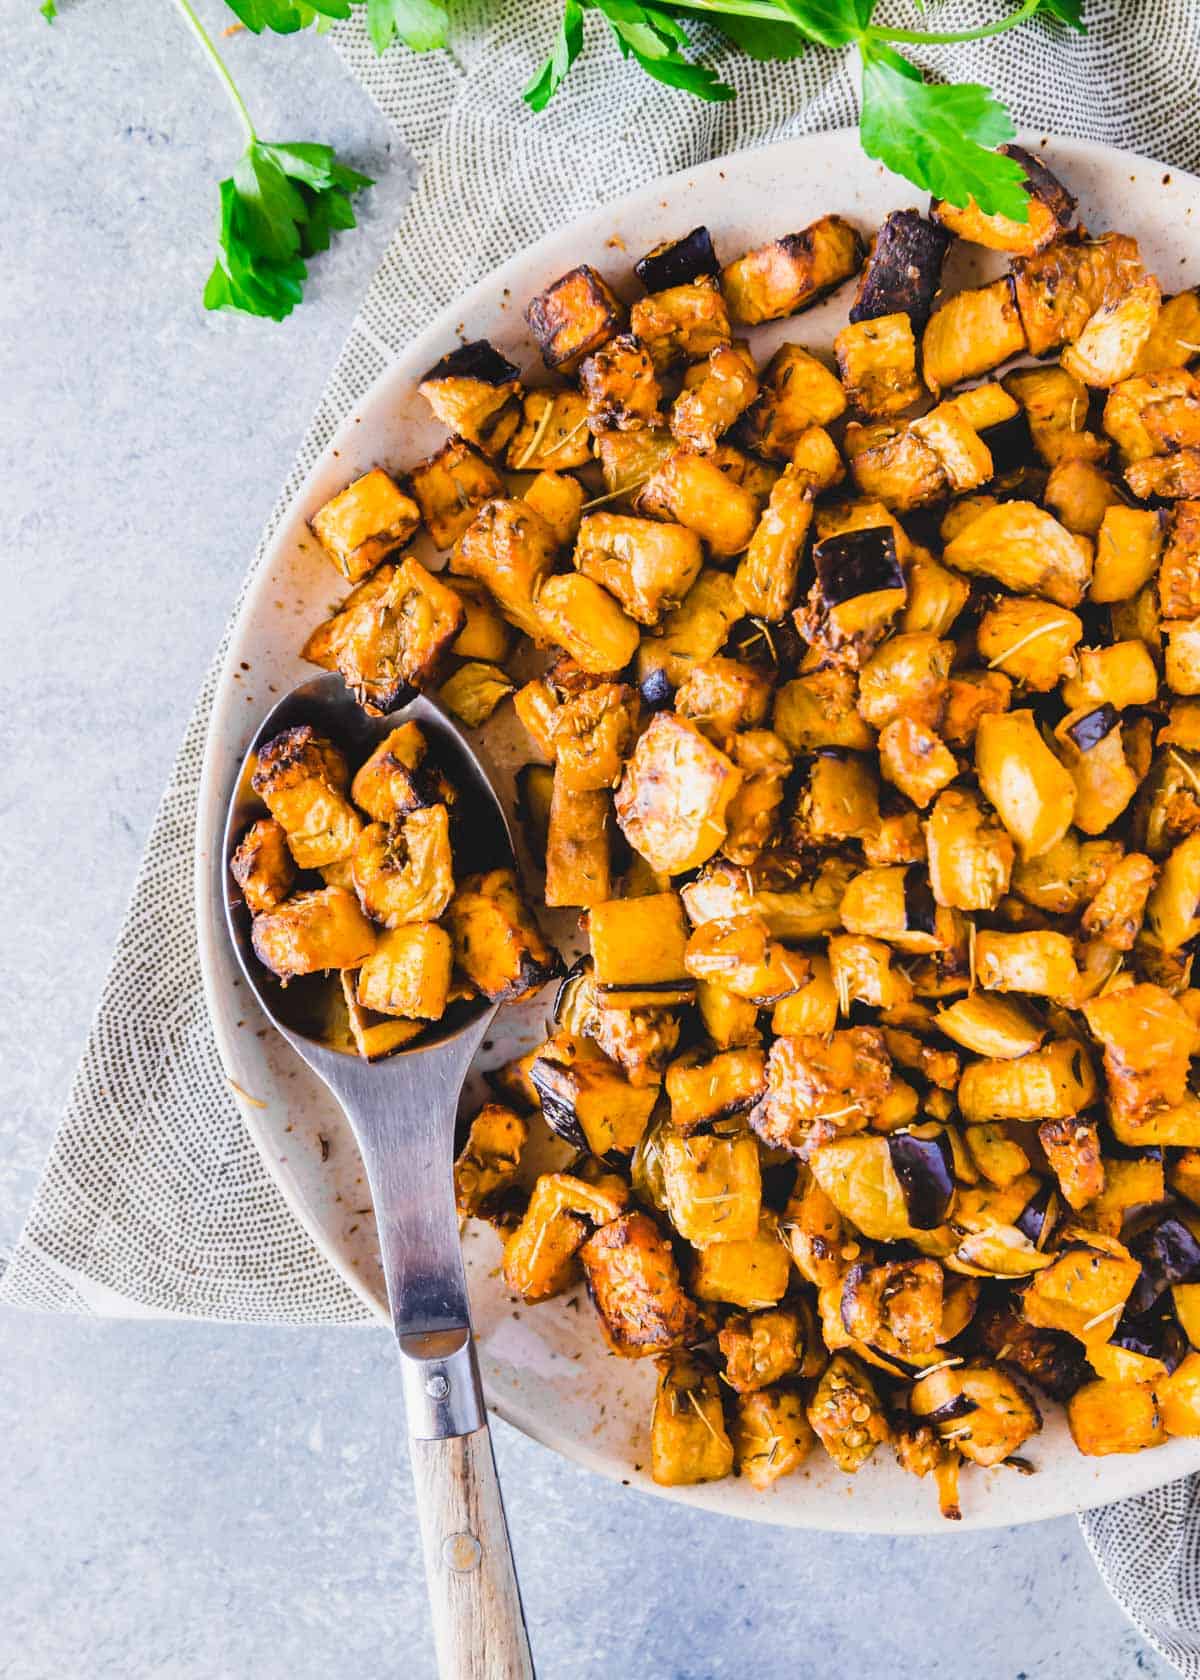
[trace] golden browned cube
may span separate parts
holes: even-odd
[[[599,273],[588,265],[583,264],[563,275],[531,300],[524,314],[548,369],[569,373],[575,371],[581,361],[617,335],[625,324],[626,310]]]
[[[382,560],[409,541],[419,526],[422,512],[413,498],[405,493],[386,472],[376,466],[325,503],[311,518],[311,529],[334,564],[351,583],[358,583]]]

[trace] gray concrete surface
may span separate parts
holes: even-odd
[[[0,282],[0,421],[3,443],[0,747],[5,892],[0,953],[0,1246],[15,1235],[71,1076],[149,821],[209,655],[299,436],[408,190],[405,162],[329,47],[315,38],[230,41],[228,54],[269,135],[329,139],[381,182],[363,204],[364,227],[318,265],[310,302],[283,328],[202,312],[216,180],[233,159],[238,136],[169,5],[148,0],[68,0],[51,30],[29,0],[10,0],[0,13],[6,92],[0,108],[6,203]],[[395,1370],[383,1335],[82,1322],[7,1314],[0,1318],[0,1670],[2,1680],[424,1680],[433,1675]],[[598,1481],[500,1426],[496,1441],[536,1649],[545,1680],[692,1680],[721,1676],[855,1680],[910,1674],[933,1680],[1119,1680],[1134,1673],[1165,1676],[1106,1595],[1070,1521],[984,1536],[895,1541],[797,1535],[696,1516]]]

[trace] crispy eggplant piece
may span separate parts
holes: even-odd
[[[963,1071],[957,1092],[962,1119],[969,1123],[1041,1120],[1045,1118],[1070,1118],[1084,1111],[1098,1097],[1098,1084],[1089,1056],[1078,1040],[1059,1038],[1031,1052],[971,1062]]]
[[[789,466],[772,489],[768,506],[760,518],[735,574],[735,586],[740,604],[748,615],[774,624],[784,619],[794,603],[804,550],[812,520],[814,490],[808,475]]]
[[[1074,1001],[1079,981],[1072,941],[1066,935],[1049,930],[1007,931],[980,929],[975,940],[975,969],[978,983],[984,990],[1031,994],[1059,1001],[1069,1008]]]
[[[543,583],[535,605],[539,635],[556,643],[589,674],[603,677],[624,669],[634,656],[639,642],[637,626],[608,592],[591,578],[575,573],[552,576]]]
[[[510,471],[563,472],[586,465],[591,459],[591,434],[588,428],[588,410],[585,398],[573,390],[538,389],[526,392],[523,398],[521,422],[509,441],[506,459]]]
[[[613,1150],[625,1155],[637,1147],[659,1095],[655,1085],[633,1087],[620,1069],[589,1041],[561,1033],[544,1044],[530,1066],[529,1077],[539,1099],[544,1117],[551,1129],[569,1143],[604,1160]]]
[[[758,1145],[749,1132],[724,1127],[721,1132],[702,1132],[686,1135],[670,1122],[659,1130],[658,1143],[663,1207],[680,1235],[697,1247],[735,1242],[752,1244],[757,1238],[762,1207],[762,1176]]]
[[[439,697],[443,705],[469,729],[479,728],[488,721],[501,703],[515,691],[515,686],[504,670],[492,663],[473,660],[462,663],[440,687]]]
[[[580,1250],[580,1257],[609,1347],[620,1357],[636,1358],[659,1354],[685,1345],[695,1336],[697,1311],[682,1288],[672,1249],[649,1214],[636,1209],[599,1228]]]
[[[684,957],[687,972],[698,980],[710,980],[765,1009],[796,991],[806,983],[811,973],[807,958],[772,939],[765,920],[753,911],[725,918],[706,921],[694,930],[688,939]]]
[[[1000,147],[1000,152],[1016,161],[1026,173],[1025,187],[1029,200],[1027,222],[1019,223],[997,213],[987,214],[980,211],[972,197],[962,209],[936,198],[929,209],[933,220],[965,241],[1016,256],[1027,256],[1043,250],[1070,226],[1077,200],[1039,158],[1014,143]]]
[[[610,899],[612,891],[612,795],[605,789],[579,791],[572,788],[556,768],[548,820],[544,900],[548,907],[578,906],[585,907]]]
[[[365,1008],[358,1002],[357,991],[358,971],[346,969],[339,972],[340,984],[351,1038],[359,1055],[365,1060],[374,1061],[390,1054],[410,1043],[424,1031],[427,1023],[418,1019],[406,1019],[380,1014]]]
[[[915,332],[924,329],[941,282],[941,269],[951,241],[948,232],[922,217],[915,208],[890,213],[873,238],[849,315],[851,323],[881,318],[901,311],[909,315]]]
[[[930,883],[935,900],[941,905],[967,911],[994,910],[1009,888],[1014,858],[1014,843],[1004,827],[986,812],[977,794],[967,790],[948,789],[938,796],[925,827]]]
[[[576,1281],[579,1273],[578,1253],[594,1227],[602,1227],[621,1216],[628,1201],[628,1193],[621,1181],[611,1176],[593,1185],[571,1174],[541,1174],[535,1185],[522,1221],[506,1240],[503,1258],[503,1274],[506,1287],[527,1302],[540,1301],[560,1293]]]
[[[618,334],[624,326],[627,312],[601,275],[586,263],[561,276],[529,302],[525,312],[525,318],[548,369],[568,374],[574,372],[582,360]]]
[[[1078,606],[1091,578],[1092,548],[1088,541],[1066,530],[1049,513],[1030,502],[1017,500],[1000,504],[984,512],[947,545],[944,557],[947,565],[970,574],[991,577],[1018,593],[1039,595],[1066,608]]]
[[[944,1441],[950,1441],[962,1456],[985,1467],[1002,1462],[1042,1427],[1039,1410],[1015,1377],[1002,1369],[979,1361],[960,1367],[946,1366],[913,1383],[909,1401],[914,1417],[929,1424]]]
[[[1087,1456],[1100,1456],[1137,1451],[1161,1444],[1165,1439],[1162,1415],[1154,1383],[1150,1382],[1101,1381],[1089,1383],[1078,1389],[1067,1402],[1067,1420],[1076,1449]]]
[[[880,1443],[890,1439],[891,1432],[879,1394],[863,1365],[848,1355],[839,1352],[834,1355],[816,1387],[807,1409],[809,1423],[838,1468],[849,1475],[858,1472]]]
[[[772,721],[775,732],[792,751],[799,753],[829,748],[868,752],[874,744],[873,733],[857,710],[857,683],[853,672],[829,667],[795,679],[783,685],[776,691]]]
[[[277,909],[287,898],[295,882],[296,867],[288,847],[286,832],[280,822],[272,818],[258,820],[246,830],[230,861],[230,870],[252,915]]]
[[[580,386],[587,403],[589,427],[593,433],[612,431],[634,431],[662,426],[663,420],[660,407],[662,394],[653,362],[647,349],[630,332],[618,336],[586,359],[579,369]]]
[[[775,352],[761,374],[759,396],[739,425],[738,434],[744,445],[771,460],[791,462],[798,446],[812,428],[826,426],[844,414],[848,400],[836,376],[819,360],[799,344],[785,343]]]
[[[1077,338],[1062,350],[1062,366],[1092,388],[1110,388],[1133,375],[1138,367],[1143,349],[1151,334],[1161,308],[1161,290],[1154,276],[1146,276],[1133,284],[1121,297],[1098,308]]]
[[[743,611],[732,574],[705,567],[680,606],[666,615],[657,637],[644,639],[638,653],[638,680],[647,705],[661,705],[684,680],[694,665],[718,654]]]
[[[925,866],[919,865],[872,867],[854,874],[845,888],[840,907],[841,922],[847,931],[885,940],[900,950],[920,954],[944,951],[956,942],[960,922],[955,913],[936,905]]]
[[[451,652],[462,659],[496,663],[504,661],[511,650],[512,632],[499,613],[485,588],[475,580],[459,579],[453,589],[462,603],[466,617],[464,625],[452,645]]]
[[[433,921],[411,921],[380,932],[373,952],[363,961],[358,973],[356,1000],[361,1006],[377,1014],[426,1021],[439,1020],[447,1007],[451,987],[452,949],[450,936]]]
[[[285,832],[288,850],[298,869],[324,868],[351,856],[362,827],[361,819],[346,797],[349,774],[343,754],[332,743],[304,724],[282,732],[259,747],[250,786]]]
[[[743,342],[714,349],[703,363],[693,365],[684,376],[684,387],[672,405],[669,421],[671,433],[681,445],[701,453],[713,453],[721,439],[756,398],[758,385],[754,361]]]
[[[736,1393],[745,1395],[760,1391],[794,1374],[810,1374],[803,1369],[809,1362],[811,1329],[798,1307],[781,1306],[752,1313],[734,1315],[727,1320],[718,1337],[718,1344],[725,1363],[725,1380]],[[818,1348],[811,1350],[823,1363],[823,1351]]]
[[[692,1292],[698,1300],[732,1304],[747,1310],[756,1310],[776,1304],[787,1291],[790,1274],[790,1255],[780,1239],[776,1215],[764,1210],[760,1215],[758,1229],[752,1236],[707,1242],[696,1254],[691,1275]]]
[[[769,676],[759,668],[727,657],[720,656],[696,664],[675,692],[674,710],[693,721],[718,744],[724,744],[739,730],[755,729],[765,721],[771,701],[772,685]]]
[[[698,360],[719,346],[731,343],[732,336],[729,316],[718,278],[699,274],[695,279],[658,291],[633,303],[630,315],[630,331],[648,350],[656,370],[662,372],[684,361]]]
[[[1030,351],[1035,357],[1077,340],[1097,311],[1113,307],[1145,277],[1136,240],[1122,234],[1106,234],[1094,239],[1077,230],[1035,254],[1015,261],[1012,272],[1017,306]]]
[[[758,508],[753,494],[730,480],[709,458],[678,449],[663,462],[639,490],[635,504],[638,512],[679,523],[705,542],[714,557],[724,558],[739,554],[748,545],[758,520]]]
[[[726,1429],[719,1382],[715,1373],[688,1353],[676,1352],[657,1361],[659,1376],[650,1433],[652,1479],[660,1486],[689,1485],[724,1478],[734,1467],[734,1449]]]
[[[1077,788],[1073,823],[1086,834],[1097,835],[1108,829],[1130,803],[1138,789],[1138,779],[1125,756],[1119,714],[1108,702],[1098,707],[1083,707],[1067,714],[1053,732],[1060,745],[1061,756]]]
[[[917,371],[917,351],[911,318],[906,312],[897,313],[849,324],[837,335],[834,345],[841,380],[851,403],[867,417],[884,418],[899,414],[921,399],[925,391]]]
[[[1200,498],[1200,447],[1189,447],[1171,455],[1156,456],[1150,459],[1135,462],[1126,468],[1124,475],[1126,483],[1135,496],[1142,500],[1160,498],[1164,500]]]
[[[472,1120],[465,1145],[457,1157],[454,1166],[455,1200],[460,1217],[486,1217],[488,1208],[495,1206],[501,1193],[514,1181],[528,1136],[528,1122],[509,1107],[495,1102],[482,1105]]]
[[[865,256],[865,246],[856,229],[841,216],[830,215],[819,218],[801,233],[789,235],[745,254],[722,270],[721,283],[734,320],[749,325],[793,315],[810,306],[860,270]]]
[[[787,779],[793,767],[792,755],[778,736],[768,730],[748,730],[733,736],[729,750],[734,763],[742,774],[742,779],[727,809],[727,834],[722,849],[726,857],[736,864],[749,866],[759,859],[778,831],[785,797]]]
[[[383,560],[410,541],[420,524],[421,510],[384,470],[375,466],[325,503],[311,518],[309,527],[332,562],[351,584],[361,581]]]
[[[1045,464],[1052,468],[1067,460],[1103,461],[1110,453],[1106,441],[1086,429],[1089,403],[1088,392],[1082,381],[1060,366],[1049,365],[1044,367],[1020,367],[1003,376],[1003,388],[1017,399],[1022,406],[1032,442]]]
[[[792,1388],[757,1389],[736,1399],[732,1434],[737,1471],[759,1492],[767,1489],[783,1476],[791,1473],[803,1463],[815,1443],[816,1438],[807,1417],[802,1396]]]
[[[539,514],[553,533],[557,543],[563,547],[573,542],[580,526],[585,493],[579,481],[565,472],[543,470],[539,473],[525,492],[524,502]]]
[[[1061,1402],[1067,1401],[1088,1377],[1083,1351],[1077,1340],[1063,1332],[1037,1328],[1027,1324],[1009,1307],[996,1304],[986,1308],[976,1318],[975,1329],[983,1346],[998,1362],[1015,1366],[1021,1375],[1052,1399]]]
[[[292,977],[335,969],[358,968],[374,952],[377,932],[363,915],[353,895],[341,887],[330,887],[294,895],[278,908],[255,916],[252,925],[252,944],[259,961],[286,984]]]
[[[700,574],[704,556],[698,535],[682,525],[606,512],[584,515],[579,528],[574,555],[575,568],[614,595],[629,616],[643,625],[658,625],[664,614],[677,608]]]
[[[751,1123],[765,1143],[799,1155],[806,1154],[813,1142],[861,1130],[883,1112],[893,1092],[892,1066],[881,1030],[875,1028],[852,1028],[833,1032],[828,1038],[809,1035],[775,1038],[768,1057],[766,1094],[751,1115]]]
[[[725,812],[742,779],[739,771],[693,724],[673,713],[657,712],[639,740],[616,795],[617,820],[630,845],[656,869],[670,875],[698,867],[718,849],[726,835]]]
[[[444,582],[410,557],[398,565],[382,596],[362,601],[345,614],[336,649],[336,667],[364,710],[377,715],[392,711],[416,690],[435,682],[466,617],[461,600]]]
[[[588,924],[598,996],[614,1008],[677,1004],[692,1000],[695,986],[685,965],[687,930],[680,898],[672,891],[637,898],[599,902],[591,907]]]
[[[988,285],[956,292],[939,305],[930,317],[922,336],[922,371],[925,382],[935,397],[944,389],[989,372],[1027,349],[1026,335],[1021,322],[1011,278],[1006,276]]]
[[[648,292],[653,293],[695,281],[702,276],[719,277],[720,269],[708,228],[700,224],[678,239],[659,243],[634,264],[634,272]]]
[[[1073,1225],[1055,1236],[1061,1246],[1049,1265],[1036,1273],[1023,1294],[1022,1316],[1033,1326],[1067,1332],[1088,1346],[1105,1344],[1110,1337],[1140,1274],[1139,1262],[1119,1240]]]
[[[519,423],[521,387],[519,369],[484,339],[460,344],[427,371],[417,389],[452,435],[464,438],[492,456],[502,451]]]
[[[886,1355],[902,1359],[933,1352],[942,1336],[943,1302],[943,1271],[935,1259],[924,1258],[871,1265],[861,1262],[850,1267],[842,1281],[841,1314],[846,1331],[858,1342],[866,1343]]]
[[[437,548],[448,548],[457,541],[471,524],[484,504],[505,494],[505,485],[492,465],[475,449],[463,439],[451,439],[436,453],[412,469],[409,475],[409,487]]]
[[[1082,1006],[1089,1028],[1103,1046],[1109,1119],[1118,1140],[1132,1145],[1166,1143],[1191,1146],[1192,1137],[1180,1137],[1178,1127],[1194,1128],[1187,1079],[1190,1060],[1200,1046],[1196,1024],[1178,1000],[1155,984],[1140,984],[1121,992],[1090,1000]]]
[[[515,871],[511,868],[499,868],[462,878],[446,912],[446,921],[453,940],[455,963],[476,990],[492,1002],[514,1002],[531,995],[564,970],[560,956],[544,940],[520,896]]]
[[[554,710],[550,739],[557,768],[565,787],[582,793],[617,786],[625,762],[636,738],[639,712],[638,692],[628,684],[601,682],[570,697]]]
[[[994,806],[1024,860],[1036,859],[1064,837],[1075,814],[1077,794],[1073,777],[1045,744],[1031,710],[982,717],[976,736],[975,762],[980,788]]]
[[[455,890],[447,806],[438,804],[408,812],[389,825],[374,823],[363,828],[356,841],[352,861],[353,883],[364,911],[387,929],[409,922],[436,921],[444,912]]]

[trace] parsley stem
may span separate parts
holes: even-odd
[[[188,0],[175,0],[175,4],[195,37],[208,56],[242,122],[249,143],[254,143],[258,138],[247,107],[229,71],[214,44]]]
[[[694,12],[703,15],[721,14],[754,18],[775,23],[791,23],[803,35],[803,25],[782,10],[777,0],[670,0],[671,9]]]
[[[867,39],[921,45],[934,45],[967,43],[999,35],[1023,23],[1038,10],[1042,0],[1024,0],[1019,9],[1007,17],[971,30],[943,32],[930,32],[892,28],[886,25],[868,27],[864,33]]]

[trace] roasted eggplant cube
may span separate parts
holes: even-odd
[[[1062,350],[1062,367],[1092,388],[1110,388],[1131,377],[1139,367],[1142,351],[1152,332],[1161,308],[1161,290],[1154,276],[1145,276],[1129,287],[1122,296],[1099,307],[1076,339]]]
[[[1075,815],[1076,785],[1070,773],[1045,744],[1031,711],[987,715],[981,719],[976,736],[976,769],[982,791],[993,804],[1024,860],[1035,859],[1064,837]]]
[[[591,578],[575,573],[552,576],[544,582],[536,603],[536,637],[554,642],[591,675],[607,676],[625,669],[637,651],[639,639],[637,626],[610,593]]]
[[[693,724],[673,713],[657,712],[638,742],[616,795],[617,820],[630,845],[656,870],[675,875],[697,867],[718,850],[727,832],[725,812],[741,781],[741,772]]]
[[[341,990],[351,1038],[358,1053],[364,1060],[373,1061],[389,1055],[409,1044],[425,1030],[426,1023],[418,1019],[403,1019],[380,1014],[365,1008],[358,1002],[357,993],[358,972],[353,970],[342,970],[340,974]]]
[[[1058,1236],[1063,1245],[1048,1266],[1035,1273],[1023,1297],[1022,1314],[1035,1327],[1069,1332],[1087,1346],[1103,1344],[1109,1340],[1140,1273],[1139,1262],[1119,1240],[1095,1232],[1069,1227]]]
[[[861,1263],[849,1267],[842,1284],[841,1315],[844,1327],[856,1341],[865,1343],[887,1355],[904,1359],[931,1353],[943,1338],[943,1270],[934,1259],[915,1259],[872,1265]]]
[[[526,505],[538,513],[552,532],[559,546],[565,547],[574,541],[580,523],[585,493],[579,480],[564,472],[540,471],[523,496]]]
[[[936,397],[942,390],[991,371],[1027,348],[1011,279],[1006,276],[988,285],[952,294],[931,316],[922,336],[922,369],[925,383]]]
[[[286,834],[288,848],[296,865],[302,869],[323,868],[351,856],[362,827],[361,819],[345,795],[349,777],[345,761],[339,750],[305,724],[276,735],[258,749],[251,785]]]
[[[355,774],[351,789],[353,801],[376,822],[390,823],[412,811],[440,803],[448,805],[454,801],[454,791],[436,766],[427,762],[427,743],[419,728],[410,722],[399,725],[384,738]]]
[[[606,512],[587,515],[581,521],[574,554],[575,568],[614,595],[631,618],[644,625],[657,626],[665,612],[678,607],[699,575],[704,557],[699,537],[685,526]]]
[[[380,934],[373,952],[360,967],[357,985],[357,1002],[378,1014],[421,1020],[439,1020],[444,1013],[449,999],[452,961],[451,937],[434,922],[411,922]]]
[[[571,787],[569,779],[556,769],[549,812],[546,849],[544,902],[550,907],[578,906],[586,908],[611,898],[612,891],[613,801],[608,789],[581,791]]]
[[[685,955],[686,968],[695,978],[718,982],[730,991],[764,1008],[799,990],[812,974],[808,960],[802,953],[793,952],[771,937],[767,923],[755,910],[705,922],[691,933]]]
[[[673,1125],[661,1128],[658,1135],[663,1205],[678,1233],[696,1247],[733,1242],[751,1242],[758,1234],[762,1200],[762,1177],[758,1144],[752,1135],[743,1131],[721,1134],[711,1132],[683,1135]]]
[[[1170,514],[1166,547],[1163,553],[1157,581],[1160,614],[1163,619],[1194,619],[1200,615],[1200,501],[1179,500]]]
[[[863,1129],[873,1117],[882,1113],[893,1088],[892,1064],[879,1029],[858,1027],[833,1032],[827,1036],[801,1035],[775,1038],[767,1061],[767,1093],[751,1116],[751,1123],[765,1143],[804,1156],[813,1137],[820,1139]]]
[[[593,433],[613,431],[635,431],[662,426],[660,407],[662,393],[650,353],[632,334],[626,333],[616,337],[585,360],[579,370],[580,387],[586,400],[589,426]]]
[[[694,228],[679,239],[660,243],[634,264],[634,272],[648,292],[655,293],[692,282],[703,276],[718,278],[720,270],[708,228],[702,225]]]
[[[732,574],[705,567],[680,607],[667,615],[656,638],[643,640],[638,651],[638,679],[646,705],[662,706],[696,663],[713,658],[726,643],[730,632],[743,613]]]
[[[1083,832],[1094,836],[1105,832],[1131,802],[1138,789],[1139,781],[1125,754],[1119,715],[1108,702],[1099,707],[1085,707],[1066,714],[1054,731],[1064,761],[1077,789],[1073,822]]]
[[[1135,462],[1126,468],[1124,475],[1126,483],[1135,496],[1142,500],[1157,498],[1168,500],[1183,498],[1193,499],[1200,498],[1200,447],[1191,447],[1172,454]]]
[[[1105,1169],[1101,1156],[1099,1135],[1096,1123],[1078,1117],[1068,1120],[1044,1121],[1038,1130],[1038,1138],[1065,1200],[1072,1209],[1080,1210],[1096,1200],[1104,1191]]]
[[[718,1344],[725,1363],[725,1380],[738,1394],[748,1394],[764,1389],[800,1371],[807,1358],[808,1340],[804,1318],[798,1309],[783,1306],[749,1314],[737,1314],[728,1319],[718,1335]]]
[[[1087,389],[1079,379],[1060,366],[1021,367],[1004,376],[1003,387],[1022,404],[1033,444],[1045,464],[1052,468],[1067,460],[1103,461],[1109,454],[1109,444],[1086,429],[1089,401]]]
[[[459,345],[425,373],[418,389],[437,417],[453,435],[464,438],[492,456],[501,452],[519,423],[521,389],[518,369],[485,339]]]
[[[507,464],[510,471],[565,471],[587,465],[593,457],[586,399],[576,391],[535,389],[525,393],[521,423],[508,444]]]
[[[1028,256],[1040,251],[1056,239],[1070,226],[1077,200],[1040,159],[1015,144],[1000,147],[1001,153],[1017,162],[1025,172],[1025,189],[1028,196],[1028,220],[1020,223],[998,213],[983,214],[972,197],[962,209],[942,200],[934,200],[929,213],[937,223],[967,242],[1016,256]]]
[[[628,684],[602,682],[567,698],[555,711],[550,741],[556,766],[566,788],[579,793],[616,787],[637,735],[640,709],[638,691]]]
[[[385,558],[410,540],[421,521],[421,510],[411,496],[407,495],[384,470],[374,467],[324,504],[312,517],[310,527],[330,559],[352,584],[361,581]]]
[[[890,213],[873,238],[849,316],[852,323],[876,319],[902,311],[910,317],[915,333],[923,330],[941,283],[941,270],[951,239],[947,232],[921,216],[915,208]]]
[[[276,909],[286,900],[295,882],[296,868],[288,846],[286,832],[280,823],[273,819],[262,819],[249,826],[230,860],[230,870],[252,915]]]
[[[1030,353],[1038,357],[1078,338],[1097,311],[1114,306],[1145,277],[1136,240],[1121,234],[1107,234],[1091,239],[1081,229],[1059,239],[1032,256],[1014,261],[1012,273],[1017,306]]]
[[[924,388],[917,372],[916,346],[911,319],[905,312],[897,313],[851,324],[840,331],[834,342],[840,377],[850,402],[862,413],[873,418],[884,418],[902,413],[923,397]]]
[[[760,1048],[749,1046],[710,1053],[702,1050],[692,1051],[669,1066],[666,1073],[666,1089],[670,1103],[672,1124],[685,1134],[747,1112],[763,1095],[766,1083],[764,1054]]]
[[[529,1302],[549,1298],[569,1286],[579,1276],[578,1252],[594,1228],[618,1218],[628,1202],[628,1192],[611,1176],[596,1185],[568,1173],[542,1174],[536,1182],[524,1216],[504,1245],[503,1272],[506,1287]]]
[[[340,887],[329,887],[293,896],[277,909],[255,916],[252,926],[252,944],[259,961],[285,983],[293,977],[335,969],[357,968],[369,958],[376,945],[377,931],[362,913],[353,894]]]
[[[763,1491],[803,1463],[815,1443],[815,1436],[808,1421],[802,1396],[791,1388],[770,1388],[739,1396],[736,1401],[732,1434],[737,1470],[757,1491]]]
[[[675,693],[675,711],[693,721],[718,744],[726,744],[737,731],[754,730],[766,721],[773,687],[769,675],[759,668],[728,657],[719,656],[696,664]]]
[[[633,303],[630,318],[630,331],[648,350],[657,371],[665,371],[681,362],[700,359],[719,346],[730,344],[732,335],[726,303],[717,278],[701,275],[694,280],[665,289]]]
[[[387,714],[411,695],[412,690],[434,683],[454,641],[465,622],[465,609],[455,592],[411,557],[398,566],[386,592],[379,598],[362,603],[349,613],[337,647],[337,668],[358,701],[369,713]]]
[[[844,1353],[835,1353],[816,1387],[807,1409],[809,1423],[838,1469],[848,1474],[856,1473],[870,1457],[878,1444],[890,1439],[890,1429],[878,1392],[863,1366]]]
[[[949,788],[938,797],[925,827],[930,882],[937,904],[966,911],[994,910],[1009,889],[1014,857],[1014,843],[1004,827],[993,819],[974,792]]]
[[[686,1345],[696,1334],[696,1309],[682,1288],[672,1248],[652,1218],[643,1211],[632,1211],[603,1226],[582,1246],[580,1257],[608,1344],[615,1354],[630,1359],[660,1354]]]
[[[586,263],[563,275],[531,300],[524,315],[548,369],[569,374],[577,368],[582,360],[618,334],[625,324],[626,310],[601,276]]]
[[[749,325],[787,317],[808,307],[856,273],[862,265],[866,251],[858,231],[841,216],[831,215],[820,218],[802,232],[789,235],[749,252],[724,268],[720,280],[734,320]]]
[[[759,396],[738,427],[738,435],[746,447],[773,460],[790,462],[798,444],[812,427],[824,427],[840,417],[847,407],[847,397],[834,373],[801,345],[786,342],[776,351],[762,372]]]
[[[548,1126],[567,1141],[602,1159],[612,1151],[630,1153],[641,1141],[657,1099],[657,1086],[632,1086],[619,1068],[591,1043],[561,1035],[548,1041],[530,1067],[530,1079],[538,1094]]]
[[[903,571],[899,563],[894,535],[890,527],[870,527],[824,538],[815,545],[813,555],[821,601],[831,615],[837,614],[838,629],[847,637],[897,611],[903,604],[906,586]]]
[[[1038,1408],[1014,1376],[999,1367],[975,1362],[962,1367],[945,1367],[911,1386],[910,1405],[915,1418],[930,1425],[943,1441],[952,1442],[956,1452],[985,1468],[1003,1462],[1042,1426]]]
[[[440,549],[451,547],[469,526],[485,503],[505,494],[504,482],[490,463],[468,443],[460,439],[451,439],[435,454],[412,469],[409,475],[409,485],[435,545]]]
[[[715,558],[733,557],[747,547],[758,521],[758,505],[753,493],[732,481],[710,458],[679,450],[667,458],[640,489],[635,504],[639,512],[678,522],[704,541]]]
[[[500,868],[462,879],[445,916],[453,942],[455,963],[474,988],[491,1002],[514,1002],[532,994],[563,971],[560,957],[544,940],[521,898],[515,873],[511,868]]]
[[[1154,1382],[1101,1381],[1085,1384],[1067,1401],[1067,1421],[1077,1451],[1088,1456],[1104,1456],[1117,1453],[1128,1453],[1159,1445],[1166,1439],[1162,1414]]]
[[[472,1120],[465,1145],[455,1160],[454,1175],[456,1207],[461,1217],[485,1217],[489,1207],[497,1202],[499,1193],[513,1183],[528,1136],[528,1123],[509,1106],[487,1102]]]
[[[650,1430],[651,1474],[656,1485],[681,1486],[722,1479],[734,1469],[734,1450],[726,1429],[719,1382],[716,1374],[688,1353],[677,1352],[658,1360],[659,1377]]]
[[[1033,597],[1002,597],[981,617],[976,634],[977,652],[990,669],[1000,669],[1014,681],[1035,692],[1048,693],[1073,669],[1072,652],[1083,636],[1083,624],[1075,614]]]
[[[675,892],[595,903],[589,913],[588,924],[597,993],[611,1007],[665,1006],[690,1001],[696,989],[684,963],[688,933],[680,899]]]
[[[447,806],[438,804],[408,812],[388,826],[376,822],[364,828],[356,841],[352,863],[353,884],[365,912],[388,929],[409,922],[435,921],[443,914],[453,895],[454,881]]]
[[[672,434],[681,445],[701,453],[713,453],[724,435],[754,400],[759,390],[754,361],[744,343],[715,348],[705,361],[690,368],[684,376],[684,387],[672,405],[669,423]]]
[[[500,497],[486,503],[457,541],[449,560],[449,572],[475,579],[487,588],[507,621],[537,640],[542,630],[536,602],[554,566],[559,545],[554,532],[538,512],[525,502]]]
[[[469,729],[477,729],[488,721],[502,702],[515,692],[515,685],[503,669],[489,662],[470,660],[462,664],[441,685],[439,696],[442,704]]]
[[[1060,1039],[1022,1055],[972,1062],[964,1070],[957,1090],[962,1119],[968,1123],[1040,1120],[1044,1118],[1070,1118],[1080,1113],[1097,1099],[1099,1087],[1089,1056],[1078,1040]]]
[[[787,1291],[791,1267],[790,1254],[781,1239],[776,1215],[764,1211],[760,1216],[758,1230],[752,1237],[707,1242],[695,1256],[691,1281],[694,1294],[698,1300],[733,1304],[748,1311],[775,1305]]]

